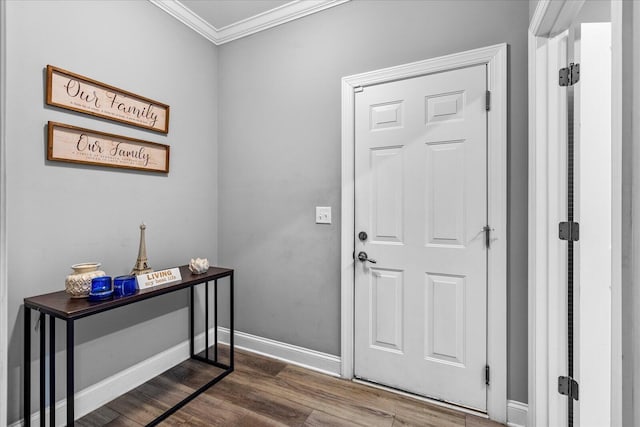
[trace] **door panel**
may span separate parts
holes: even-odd
[[[372,223],[373,227],[372,234],[377,242],[401,243],[404,219],[403,214],[403,164],[402,147],[390,147],[371,150],[372,199]]]
[[[448,141],[445,142],[427,145],[426,178],[425,184],[427,189],[426,206],[428,244],[451,245],[462,245],[464,238],[464,183],[462,178],[464,169],[465,145],[464,141]]]
[[[427,286],[425,306],[425,328],[426,334],[425,341],[426,345],[425,356],[435,362],[456,363],[462,367],[464,366],[465,340],[464,341],[465,329],[464,321],[465,313],[465,299],[464,278],[462,277],[427,274]]]
[[[372,302],[371,313],[372,318],[371,345],[388,350],[393,350],[396,352],[402,352],[402,339],[404,334],[403,317],[403,275],[401,271],[372,269],[370,287],[370,301]]]
[[[483,227],[487,225],[486,118],[485,104],[486,84],[486,67],[482,65],[368,87],[356,95],[356,232],[365,231],[369,237],[366,241],[356,240],[356,253],[364,250],[375,263],[357,261],[355,288],[355,373],[358,377],[423,395],[486,411],[486,387],[484,383],[484,370],[486,363],[486,304],[487,250],[484,245]]]

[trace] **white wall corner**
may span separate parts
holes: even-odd
[[[149,1],[216,45],[220,45],[288,22],[336,6],[351,0],[295,0],[278,7],[226,26],[219,29],[206,21],[178,0],[149,0]]]
[[[527,427],[528,405],[524,403],[517,401],[509,400],[507,402],[507,427]]]
[[[192,11],[177,0],[149,0],[150,2],[164,11],[213,43],[217,45],[218,44],[218,33],[217,29]]]

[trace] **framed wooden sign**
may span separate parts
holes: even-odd
[[[100,132],[49,121],[48,126],[48,142],[47,159],[50,160],[137,170],[169,173],[169,161],[170,147],[166,145],[117,135]]]
[[[46,104],[55,106],[132,125],[167,134],[169,126],[169,106],[161,103],[123,90],[88,78],[47,64],[47,89]]]

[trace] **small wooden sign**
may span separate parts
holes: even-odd
[[[86,129],[54,122],[48,122],[48,145],[47,156],[48,160],[104,166],[119,168],[168,173],[169,169],[169,160],[170,146]]]
[[[168,133],[169,123],[169,106],[161,103],[71,72],[47,64],[47,104],[55,106],[144,128],[163,133]]]
[[[139,289],[143,289],[150,288],[155,286],[164,285],[178,281],[182,280],[180,270],[179,268],[174,268],[142,274],[136,276],[137,281]]]

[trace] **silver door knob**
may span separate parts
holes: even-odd
[[[360,261],[365,262],[367,261],[375,264],[377,261],[373,259],[368,258],[368,256],[366,252],[362,251],[358,253],[357,257]]]

